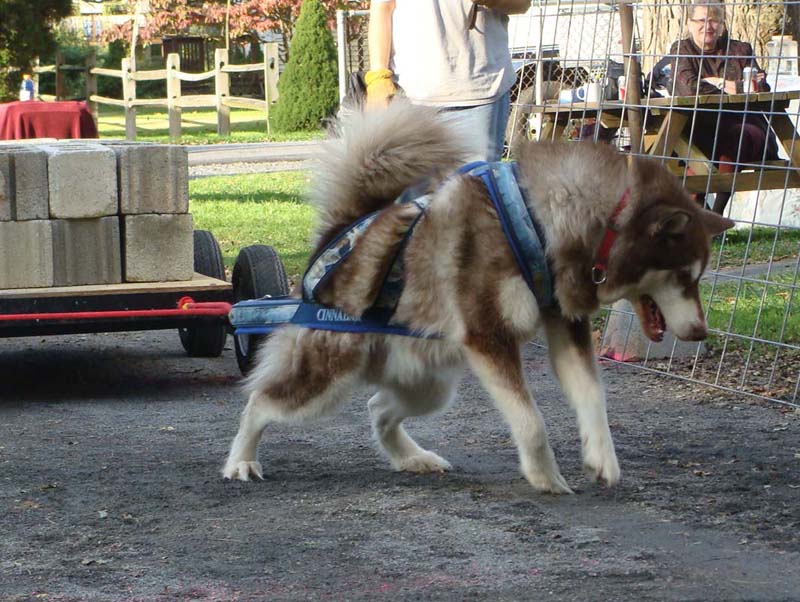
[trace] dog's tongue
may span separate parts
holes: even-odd
[[[639,316],[641,325],[647,337],[654,342],[660,342],[663,338],[664,333],[666,329],[666,322],[664,317],[655,301],[649,295],[643,295],[640,299]]]

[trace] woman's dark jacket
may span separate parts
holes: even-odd
[[[727,80],[736,81],[737,93],[743,93],[743,68],[750,67],[761,70],[755,59],[752,46],[748,43],[731,39],[724,35],[719,38],[716,51],[703,52],[690,37],[673,43],[669,54],[677,58],[673,68],[673,76],[675,80],[674,95],[687,96],[714,94],[722,93],[716,86],[700,80],[709,77],[722,77]],[[757,88],[757,92],[765,92],[771,89],[764,80]]]

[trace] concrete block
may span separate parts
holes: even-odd
[[[163,215],[147,214],[123,216],[124,254],[123,262],[124,270],[124,280],[128,282],[145,282],[191,280],[194,271],[193,223],[191,214],[181,214]]]
[[[632,305],[627,300],[620,300],[613,305],[608,320],[603,338],[600,345],[599,356],[625,362],[633,362],[645,360],[659,360],[673,358],[691,358],[698,354],[702,356],[706,351],[703,343],[683,341],[676,338],[671,332],[667,331],[662,341],[657,343],[650,341],[642,330]]]
[[[6,154],[0,154],[0,221],[9,221],[13,220],[12,213],[13,193],[11,169],[12,169],[10,155]]]
[[[99,144],[71,141],[67,143],[40,146],[47,153],[50,218],[76,219],[96,218],[118,214],[116,167],[115,153]]]
[[[53,285],[53,275],[52,230],[50,220],[31,220],[20,222],[0,222],[0,289],[48,287]]]
[[[0,140],[0,150],[5,147],[22,146],[33,146],[45,143],[53,143],[59,140],[55,138],[34,138],[32,139],[2,140]]]
[[[176,214],[188,212],[188,153],[184,147],[172,145],[109,142],[105,144],[116,153],[119,188],[120,212],[125,215],[134,214]]]
[[[55,286],[65,286],[89,284],[113,284],[122,282],[121,243],[119,218],[115,216],[101,218],[77,220],[52,220],[53,260],[53,281]]]
[[[17,221],[47,219],[49,215],[48,202],[48,187],[47,154],[34,145],[8,145],[0,147],[0,221],[13,220]]]

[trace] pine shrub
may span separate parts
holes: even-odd
[[[332,35],[328,29],[325,11],[319,0],[304,0],[290,45],[289,59],[278,83],[279,99],[271,114],[276,129],[287,131],[318,129],[323,120],[333,114],[338,103],[337,53]]]

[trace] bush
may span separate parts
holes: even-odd
[[[99,66],[110,69],[120,69],[122,61],[127,55],[126,43],[122,40],[116,40],[108,44],[99,55],[97,61]],[[122,99],[122,82],[120,78],[105,76],[98,76],[98,95],[118,99]]]
[[[318,129],[322,121],[333,114],[338,103],[337,57],[333,38],[327,27],[327,19],[324,9],[318,0],[304,0],[291,42],[289,59],[278,83],[279,100],[271,115],[276,128],[284,131]]]

